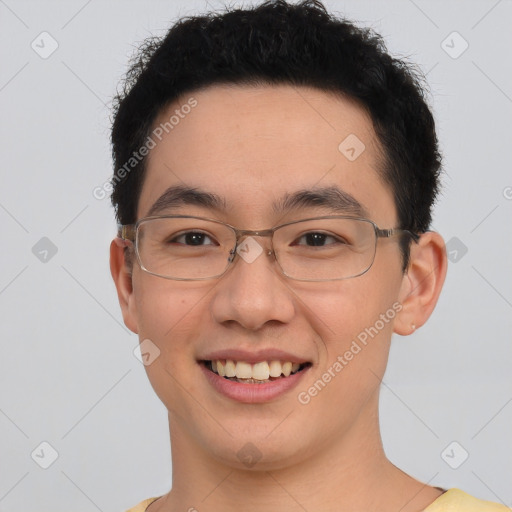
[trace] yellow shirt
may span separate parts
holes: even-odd
[[[452,488],[447,491],[438,498],[423,511],[426,512],[511,512],[512,509],[504,505],[478,499],[456,488]],[[159,497],[147,499],[125,512],[144,512],[149,505]]]

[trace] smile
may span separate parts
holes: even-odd
[[[199,366],[211,387],[219,394],[232,400],[244,403],[265,403],[284,395],[297,386],[300,381],[312,366],[310,362],[301,363],[274,359],[267,361],[258,361],[251,364],[245,361],[237,361],[233,359],[215,359],[211,360],[198,360]]]
[[[277,360],[267,361],[263,361],[252,364],[243,361],[225,360],[203,361],[206,368],[224,378],[235,382],[253,384],[261,384],[288,377],[306,368],[311,363],[293,363],[289,361],[281,361]]]

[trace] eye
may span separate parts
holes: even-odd
[[[345,242],[341,239],[333,235],[330,235],[326,233],[316,232],[307,232],[297,239],[299,241],[304,239],[306,241],[306,245],[311,246],[318,246],[333,245],[337,243],[345,244]],[[327,244],[324,243],[329,239],[335,241]],[[305,244],[295,243],[292,245],[303,245]]]
[[[172,235],[167,239],[167,243],[174,243],[188,245],[192,246],[213,245],[219,245],[210,236],[205,233],[198,231],[189,231],[176,235]],[[208,240],[214,242],[210,244],[202,243]]]

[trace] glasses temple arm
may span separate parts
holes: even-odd
[[[135,240],[135,233],[134,226],[133,224],[127,225],[123,225],[118,223],[117,226],[118,230],[117,235],[118,238],[125,241],[128,241],[133,243]]]
[[[420,235],[409,230],[401,229],[400,228],[384,229],[377,228],[376,231],[378,238],[388,238],[396,235],[405,234],[409,235],[416,243],[420,239]]]

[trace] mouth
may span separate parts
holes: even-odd
[[[218,359],[216,360],[201,360],[198,362],[211,372],[227,380],[238,383],[249,384],[266,384],[275,381],[286,379],[305,370],[311,366],[311,362],[300,363],[296,362],[275,360],[266,361],[262,361],[252,364],[247,362],[228,359]]]

